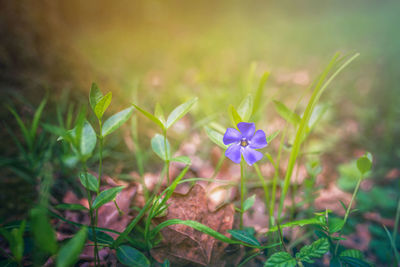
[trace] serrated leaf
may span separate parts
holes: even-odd
[[[49,219],[47,215],[47,209],[40,207],[35,207],[30,212],[30,223],[31,229],[36,245],[43,251],[53,255],[57,252],[58,247],[57,243],[56,234],[51,225]]]
[[[97,209],[103,205],[109,202],[114,200],[118,193],[121,192],[124,187],[125,186],[118,186],[120,187],[116,187],[102,191],[96,198],[93,203],[92,207],[94,208],[92,209]]]
[[[271,134],[272,135],[267,136],[267,143],[269,143],[279,135],[280,131],[281,130],[276,130],[276,131]]]
[[[74,204],[63,203],[56,205],[54,208],[61,210],[87,210],[87,208],[80,204]]]
[[[299,124],[301,119],[299,115],[292,111],[281,102],[279,101],[274,100],[275,108],[279,115],[288,122],[295,126]]]
[[[295,267],[296,265],[296,261],[289,253],[285,252],[278,252],[276,253],[275,253],[265,262],[264,267]]]
[[[164,123],[162,122],[156,117],[152,114],[136,105],[137,104],[132,104],[133,106],[145,116],[149,119],[157,124],[160,128],[164,130],[165,128]]]
[[[116,253],[118,260],[123,264],[127,266],[138,267],[148,267],[150,266],[150,262],[146,257],[146,256],[136,249],[129,246],[123,245],[119,247],[118,246]]]
[[[357,160],[357,167],[361,174],[363,175],[369,171],[371,170],[372,164],[372,155],[369,153],[364,155]]]
[[[248,210],[249,209],[254,205],[256,196],[255,194],[245,200],[243,204],[243,212]]]
[[[56,262],[56,266],[59,267],[69,267],[74,265],[77,261],[80,254],[84,247],[86,241],[87,235],[87,229],[86,227],[82,227],[80,231],[61,248],[58,254]]]
[[[207,126],[204,127],[207,135],[211,141],[223,149],[226,149],[228,146],[223,143],[223,135]]]
[[[190,165],[191,163],[191,159],[189,157],[185,156],[180,156],[172,158],[171,157],[171,161],[174,162],[178,162],[183,163],[187,165]]]
[[[370,267],[371,265],[367,262],[361,259],[347,256],[340,256],[340,261],[346,264],[346,266],[353,267]]]
[[[111,102],[112,98],[112,92],[109,92],[99,100],[95,106],[94,111],[95,114],[98,119],[101,120],[104,114],[104,113],[109,106]]]
[[[242,119],[235,108],[234,107],[233,105],[229,105],[228,110],[228,112],[230,117],[231,123],[235,126],[233,127],[237,128],[237,124],[243,121]]]
[[[165,140],[164,136],[160,135],[161,134],[156,134],[151,140],[151,145],[152,149],[162,160],[166,161],[171,158],[170,144],[169,144],[168,140]],[[167,151],[165,151],[165,144],[166,146]],[[166,141],[166,145],[165,143]]]
[[[96,83],[92,83],[91,90],[90,88],[89,101],[93,111],[95,110],[95,107],[96,105],[100,100],[103,96],[102,92],[101,92]]]
[[[228,230],[228,234],[229,232],[231,234],[233,238],[255,246],[260,246],[260,244],[258,240],[252,235],[247,231],[243,230]]]
[[[311,259],[314,258],[319,258],[329,251],[329,243],[328,239],[324,238],[316,240],[311,244],[303,247],[300,251],[300,252],[296,254],[296,259],[309,263],[315,262]]]
[[[344,224],[344,220],[340,218],[335,218],[329,218],[328,221],[328,226],[329,232],[330,234],[338,232],[343,228]]]
[[[159,120],[165,125],[165,117],[164,112],[160,104],[157,102],[155,107],[154,116]]]
[[[96,230],[95,229],[96,237],[96,241],[101,244],[105,244],[110,245],[112,246],[114,242],[114,239],[108,234],[102,231]],[[90,227],[88,230],[88,239],[93,242],[94,242],[94,238],[93,231]]]
[[[104,137],[110,134],[117,129],[124,123],[127,121],[133,112],[133,107],[129,107],[129,108],[123,110],[117,113],[110,117],[105,121],[103,126],[102,129],[102,137]]]
[[[81,184],[87,189],[92,190],[90,191],[98,192],[99,189],[98,184],[98,179],[90,173],[86,172],[87,173],[80,173],[79,176]],[[87,182],[86,180],[87,178]]]
[[[237,110],[237,111],[243,122],[248,122],[252,114],[253,108],[253,97],[250,95],[248,95],[240,104]]]
[[[170,114],[167,119],[166,125],[166,129],[170,128],[174,123],[180,119],[189,112],[189,111],[197,101],[199,99],[196,97],[180,105],[173,110]]]
[[[361,251],[354,249],[349,249],[342,251],[340,254],[341,257],[344,256],[356,258],[360,259],[364,259],[364,257]]]

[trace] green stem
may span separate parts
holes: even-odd
[[[259,178],[263,188],[265,197],[265,205],[266,209],[268,208],[269,192],[269,190],[267,184],[265,180],[257,163],[255,163],[254,166],[255,169],[258,177]]]
[[[286,126],[281,137],[278,153],[277,159],[275,165],[275,170],[273,179],[271,196],[270,203],[270,211],[269,226],[272,227],[272,218],[274,217],[275,213],[276,193],[277,183],[279,175],[279,169],[281,156],[284,142],[288,127],[286,124]]]
[[[244,190],[245,174],[244,176],[245,162],[243,158],[242,159],[240,164],[241,170],[240,188],[240,207],[241,211],[240,212],[240,229],[243,229],[243,216],[244,210],[243,212],[244,201],[244,197],[245,193]]]
[[[163,131],[164,139],[165,158],[166,157],[165,163],[166,169],[167,183],[168,187],[170,184],[170,179],[169,170],[169,166],[170,162],[169,155],[167,148],[167,131],[165,128]]]
[[[393,238],[392,238],[394,243],[396,244],[396,239],[398,230],[400,215],[400,199],[399,197],[397,208],[395,220],[393,234]]]
[[[96,225],[95,220],[93,212],[91,195],[90,190],[86,188],[86,190],[88,198],[89,211],[90,221],[90,225],[92,229],[93,236],[94,242],[94,251],[95,261],[95,265],[96,267],[98,263],[100,258],[99,259],[98,248],[97,244],[96,231],[95,232]],[[82,162],[85,175],[85,183],[88,184],[89,184],[87,176],[87,169],[86,162]]]
[[[348,206],[345,214],[344,219],[343,225],[347,224],[346,223],[351,210],[352,204],[358,192],[361,182],[363,178],[363,176],[361,176],[357,183],[357,184],[354,191],[350,202]],[[340,240],[338,240],[338,242],[336,244],[335,251],[335,255],[337,255],[338,247],[339,249]],[[340,230],[339,237],[341,237],[341,232]]]

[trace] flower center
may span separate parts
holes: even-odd
[[[246,147],[248,144],[247,140],[246,139],[242,139],[240,143],[240,144],[242,147]]]

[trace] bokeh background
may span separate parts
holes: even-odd
[[[350,192],[354,183],[354,164],[348,162],[368,150],[375,158],[374,173],[370,183],[360,195],[365,211],[375,211],[383,218],[393,218],[397,203],[400,162],[400,15],[400,2],[396,0],[260,1],[223,0],[219,1],[80,1],[76,0],[64,1],[11,1],[1,0],[0,5],[0,96],[3,103],[0,114],[1,120],[12,128],[15,124],[5,106],[10,104],[28,118],[47,92],[51,100],[45,116],[52,121],[52,109],[68,90],[70,101],[86,104],[91,82],[96,81],[102,90],[113,92],[113,110],[119,110],[133,101],[152,111],[157,101],[168,111],[190,97],[199,96],[199,102],[191,114],[193,122],[212,116],[223,125],[228,126],[227,107],[231,104],[237,106],[246,95],[254,91],[262,74],[267,70],[271,73],[262,102],[265,107],[262,126],[270,133],[269,127],[280,128],[276,122],[279,118],[270,101],[276,99],[293,108],[314,79],[337,51],[343,54],[358,52],[362,54],[332,84],[321,101],[330,107],[316,131],[317,138],[309,145],[314,149],[324,152],[326,164],[331,164],[332,175],[325,180],[338,183],[341,190]],[[369,223],[371,237],[370,250],[380,253],[382,230]],[[1,147],[4,158],[16,154],[16,149],[9,143],[9,132],[1,130]],[[139,128],[146,144],[154,131],[147,130],[150,124],[143,120]],[[27,205],[10,206],[2,204],[2,216],[11,210],[23,213]],[[308,98],[306,94],[297,111],[302,112]],[[2,203],[12,196],[10,192],[3,192]],[[383,263],[387,254],[377,256]],[[2,176],[9,177],[8,171],[2,171]],[[212,145],[205,139],[207,150]],[[1,187],[9,188],[9,180]],[[21,188],[23,194],[31,191]],[[131,169],[134,164],[128,161]]]

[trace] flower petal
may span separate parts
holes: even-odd
[[[225,133],[223,137],[223,143],[226,145],[228,145],[235,142],[239,142],[241,140],[242,136],[240,132],[233,128],[228,128]]]
[[[240,163],[241,161],[241,148],[240,144],[232,144],[230,147],[229,146],[225,152],[225,156],[232,160],[232,161],[236,163]]]
[[[260,152],[252,149],[248,147],[247,147],[242,150],[242,151],[244,159],[247,163],[247,164],[251,166],[252,165],[256,162],[260,160],[263,156],[264,155]]]
[[[253,137],[250,140],[250,148],[255,149],[259,149],[263,148],[267,146],[267,142],[265,132],[262,130],[257,130]]]
[[[254,135],[255,129],[255,123],[251,123],[241,122],[237,124],[237,126],[241,133],[243,137],[244,137],[249,140],[250,140],[253,135]]]

